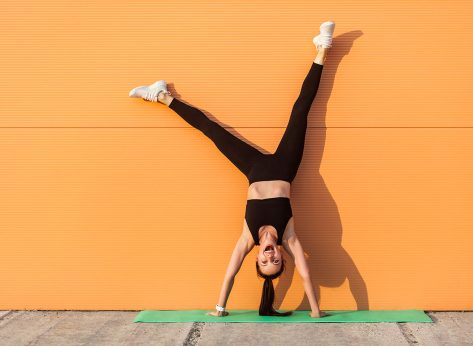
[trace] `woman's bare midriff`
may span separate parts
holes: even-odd
[[[290,183],[286,181],[280,180],[269,180],[267,181],[260,181],[254,182],[249,186],[248,190],[247,199],[263,199],[277,197],[286,197],[290,198]]]

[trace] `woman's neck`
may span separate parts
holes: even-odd
[[[271,226],[272,227],[267,227],[263,226],[263,228],[259,230],[259,235],[260,245],[262,241],[270,240],[270,239],[274,241],[275,242],[277,242],[277,231]]]

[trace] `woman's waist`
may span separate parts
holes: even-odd
[[[260,200],[281,197],[290,198],[290,183],[286,181],[282,180],[270,180],[266,181],[260,181],[254,182],[250,185],[248,189],[247,200]]]

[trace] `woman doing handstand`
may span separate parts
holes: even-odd
[[[310,316],[316,318],[328,315],[319,309],[303,249],[294,229],[294,220],[290,200],[290,186],[295,177],[303,155],[308,114],[318,89],[327,52],[332,46],[332,39],[335,23],[331,21],[320,24],[320,34],[312,39],[318,54],[312,63],[309,71],[303,82],[299,96],[294,104],[288,124],[276,151],[272,154],[264,154],[254,147],[241,140],[210,119],[200,110],[172,96],[167,89],[165,80],[160,80],[149,86],[140,86],[130,91],[129,96],[142,98],[148,101],[161,102],[177,113],[187,122],[210,138],[221,152],[248,178],[249,184],[243,230],[241,235],[235,246],[225,275],[216,310],[208,314],[216,316],[226,316],[225,307],[236,276],[246,256],[256,244],[260,246],[256,259],[256,267],[257,275],[265,280],[259,310],[259,315],[288,316],[292,311],[281,313],[273,309],[274,291],[272,280],[280,276],[284,270],[285,261],[279,247],[283,246],[286,252],[290,254],[304,283],[304,288],[309,300],[311,308]]]

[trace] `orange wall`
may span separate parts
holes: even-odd
[[[322,309],[399,309],[466,310],[473,309],[472,201],[473,192],[472,41],[472,5],[466,1],[328,1],[241,1],[221,2],[175,1],[171,3],[120,1],[109,2],[3,1],[0,13],[0,192],[0,309],[214,309],[232,249],[242,230],[248,181],[218,150],[209,139],[163,105],[127,97],[130,88],[165,78],[174,94],[199,108],[266,153],[274,151],[280,139],[301,85],[316,52],[312,39],[322,21],[333,20],[337,23],[333,49],[329,51],[319,91],[311,111],[304,157],[291,193],[296,230],[307,253]],[[240,270],[226,308],[231,309],[258,309],[262,285],[254,270],[255,248]],[[287,272],[275,282],[278,309],[311,309],[292,261],[288,258]]]

